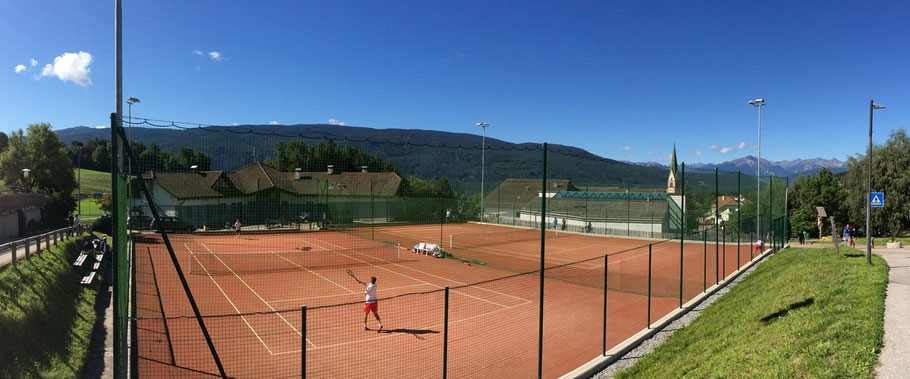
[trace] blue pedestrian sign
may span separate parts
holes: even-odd
[[[884,196],[883,192],[871,192],[870,195],[870,203],[871,207],[883,207],[884,203]]]

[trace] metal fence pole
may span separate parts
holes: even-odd
[[[306,305],[300,307],[300,377],[306,379]]]
[[[742,197],[741,186],[741,171],[738,171],[737,174],[737,213],[737,268],[741,267],[740,259],[741,229],[742,231],[741,222],[741,201]]]
[[[603,306],[603,337],[602,335],[603,343],[603,355],[606,355],[607,348],[606,347],[607,316],[608,282],[608,272],[609,256],[604,254],[604,261],[605,265],[604,274],[604,283]]]
[[[722,225],[722,233],[721,231],[722,239],[722,247],[723,261],[722,263],[724,276],[725,280],[727,276],[726,269],[726,238],[725,229],[725,225],[726,224]]]
[[[703,292],[706,292],[707,287],[706,285],[706,281],[707,275],[706,277],[707,267],[707,229],[704,229],[703,232],[704,243],[703,258],[704,267],[703,274]]]
[[[650,329],[651,311],[652,277],[652,246],[653,245],[649,244],[648,261],[648,275],[647,308],[647,322],[646,324],[648,329]]]
[[[681,219],[680,248],[680,263],[679,270],[680,268],[679,283],[679,308],[682,308],[683,304],[683,258],[684,242],[686,231],[685,223],[686,219],[685,212],[686,199],[685,182],[685,165],[684,161],[681,165],[681,200],[682,198],[681,211],[682,216]],[[651,249],[649,243],[649,251]]]
[[[719,225],[719,184],[718,167],[715,167],[715,194],[714,198],[715,202],[715,216],[714,220],[715,236],[715,246],[716,280],[716,284],[719,283],[718,271],[719,269],[719,260],[718,262],[719,254],[719,242],[720,238],[719,234],[720,230]]]
[[[442,378],[445,379],[447,376],[447,350],[448,336],[449,314],[449,287],[446,285],[444,293],[444,320],[443,343],[443,351]]]
[[[773,235],[773,203],[774,199],[773,182],[773,175],[769,175],[769,213],[768,220],[770,220],[769,231],[771,238],[768,238],[771,240],[772,254],[775,250]]]
[[[11,263],[14,267],[17,263],[17,246],[16,242],[11,242],[10,246],[11,248]]]
[[[545,263],[545,246],[546,224],[546,212],[547,188],[546,184],[547,174],[547,153],[548,147],[546,141],[543,146],[542,180],[541,215],[540,230],[541,234],[540,253],[539,297],[539,309],[538,363],[538,378],[542,378],[543,350],[543,327],[544,305],[544,285]]]

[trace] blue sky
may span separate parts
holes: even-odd
[[[139,97],[133,116],[191,121],[209,124],[330,123],[381,128],[416,128],[481,134],[474,122],[491,122],[487,136],[513,142],[547,142],[577,146],[606,157],[637,161],[664,160],[676,142],[680,162],[717,162],[755,154],[757,113],[746,101],[761,96],[768,102],[762,113],[762,157],[774,160],[817,157],[840,158],[865,150],[870,97],[889,107],[875,113],[876,141],[883,141],[891,129],[910,128],[910,28],[907,1],[804,2],[782,1],[748,2],[664,2],[330,1],[244,2],[222,1],[125,1],[124,6],[124,97]],[[80,125],[106,125],[115,105],[113,2],[0,1],[0,131],[8,132],[36,122],[49,122],[57,129]]]

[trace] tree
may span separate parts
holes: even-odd
[[[9,137],[4,133],[0,131],[0,155],[5,150],[8,145],[8,141]]]
[[[851,218],[865,228],[866,201],[868,189],[868,157],[871,153],[873,158],[872,179],[872,191],[886,193],[884,207],[871,209],[873,230],[887,230],[892,239],[900,236],[902,232],[910,228],[910,139],[905,130],[899,129],[891,133],[884,145],[873,146],[872,151],[862,155],[848,158],[848,170],[846,174],[846,181],[849,194],[847,205]]]
[[[51,125],[46,123],[28,125],[27,135],[23,135],[21,130],[13,133],[13,137],[9,141],[9,146],[0,156],[0,175],[8,182],[22,183],[27,188],[45,194],[47,200],[42,213],[49,224],[53,225],[64,221],[66,214],[75,208],[75,202],[72,197],[72,193],[76,186],[72,162],[67,148],[59,139],[56,133],[51,130]],[[23,179],[22,168],[31,170],[27,182]]]
[[[842,182],[831,173],[826,167],[817,173],[806,178],[797,179],[790,191],[791,205],[796,207],[791,209],[790,220],[793,229],[798,231],[805,230],[813,234],[817,234],[817,219],[814,213],[815,207],[820,206],[825,208],[828,217],[833,217],[841,225],[851,222],[848,216],[845,204],[847,192]],[[827,220],[823,225],[823,233],[831,232]]]

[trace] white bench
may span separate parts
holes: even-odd
[[[84,263],[88,255],[83,252],[77,257],[73,264],[76,267],[81,267]]]
[[[96,271],[91,271],[91,272],[87,274],[82,278],[81,283],[83,285],[90,285],[94,279],[96,275]]]

